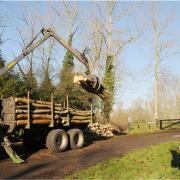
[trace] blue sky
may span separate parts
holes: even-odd
[[[138,98],[147,99],[152,98],[153,94],[153,86],[152,65],[153,61],[152,46],[152,35],[149,9],[151,2],[145,2],[140,4],[140,7],[133,11],[132,17],[125,18],[117,24],[118,27],[122,27],[131,29],[133,33],[135,29],[135,23],[139,29],[143,29],[143,36],[135,42],[124,49],[118,59],[122,62],[122,68],[124,68],[126,73],[122,75],[124,80],[121,83],[121,87],[117,89],[116,93],[115,102],[115,107],[117,108],[122,105],[126,108],[130,107],[130,106],[134,99]],[[20,18],[23,12],[28,12],[32,13],[37,14],[37,12],[43,17],[43,21],[37,26],[37,32],[41,27],[43,25],[47,25],[47,14],[49,10],[49,2],[11,2],[7,1],[5,2],[0,2],[0,16],[4,16],[8,19],[7,23],[7,27],[5,32],[3,36],[4,39],[7,39],[1,48],[4,56],[8,63],[14,56],[16,56],[21,52],[21,48],[19,42],[19,36],[16,30],[15,25],[22,29],[24,26],[19,18]],[[172,40],[176,42],[173,50],[175,49],[180,50],[180,40],[180,23],[179,19],[180,15],[180,2],[159,2],[158,5],[159,6],[161,21],[165,17],[169,15],[173,10],[175,16],[167,29],[167,34],[164,35],[163,40]],[[160,67],[165,67],[174,74],[180,77],[180,73],[179,69],[180,65],[180,55],[178,52],[175,56],[171,56],[166,59],[161,63]],[[78,5],[80,16],[87,20],[91,21],[91,12],[94,7],[92,2],[79,2]],[[86,43],[82,40],[83,36],[80,35],[80,32],[86,31],[83,26],[79,28],[78,36],[75,37],[74,47],[81,50],[84,48]],[[57,67],[57,63],[60,68],[63,62],[58,59],[63,59],[64,53],[64,49],[58,47],[58,53],[53,57],[56,59],[53,66]],[[117,8],[115,13],[117,14],[124,8],[132,4],[132,3],[136,4],[141,2],[119,2],[118,8]],[[62,37],[67,38],[67,33],[64,27],[60,28],[57,28],[58,32]],[[53,23],[56,24],[60,23],[57,18],[53,18]],[[86,27],[88,31],[88,26],[86,26]]]

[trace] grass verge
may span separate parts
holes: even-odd
[[[157,128],[157,125],[153,123],[154,124],[142,123],[132,123],[129,130],[128,134],[132,135],[143,134],[154,133],[158,132],[162,132],[158,126]],[[171,126],[173,127],[166,128],[162,131],[176,130],[180,129],[180,123],[178,124]],[[168,122],[170,123],[163,124],[163,127],[165,127],[172,124],[172,122]]]
[[[96,165],[92,167],[82,170],[71,175],[66,178],[69,179],[124,179],[131,179],[129,180],[140,179],[180,179],[180,152],[178,148],[180,144],[177,140],[174,142],[164,143],[133,151],[129,153],[122,158],[114,158],[108,161],[103,162]]]
[[[162,131],[157,127],[156,128],[156,124],[140,123],[133,123],[131,126],[129,133],[130,134],[132,135],[143,134],[158,132]]]

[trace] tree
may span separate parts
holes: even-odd
[[[4,67],[5,65],[5,60],[3,59],[1,49],[0,50],[0,69]],[[2,42],[0,39],[0,44],[1,46]]]
[[[0,96],[3,96],[1,97],[6,98],[12,96],[25,96],[27,92],[27,87],[24,81],[20,78],[19,74],[11,70],[11,71],[6,73],[3,77],[0,77]],[[0,69],[4,67],[5,67],[5,61],[2,55],[1,48],[0,51]],[[0,46],[2,43],[2,41],[0,41]]]
[[[103,114],[105,121],[109,122],[110,118],[110,115],[112,110],[113,102],[114,102],[115,86],[116,86],[115,81],[117,81],[116,76],[115,61],[117,61],[120,53],[125,46],[130,43],[134,41],[141,34],[137,33],[138,34],[134,33],[134,34],[130,33],[126,30],[124,30],[117,28],[117,24],[121,19],[122,18],[130,14],[130,13],[134,8],[134,6],[130,6],[129,9],[125,9],[127,10],[120,12],[122,13],[117,13],[116,8],[118,7],[119,3],[115,2],[107,2],[103,4],[97,4],[98,6],[100,17],[101,17],[100,21],[103,28],[103,31],[101,32],[103,35],[105,46],[105,53],[106,51],[105,60],[106,58],[105,66],[105,70],[104,77],[103,81],[105,86],[110,92],[110,98],[104,101],[104,105]]]
[[[174,119],[179,118],[179,113],[180,111],[179,106],[180,98],[179,100],[180,84],[180,79],[177,75],[170,71],[169,72],[167,68],[163,70],[159,76],[159,82],[158,80],[159,88],[159,96],[158,96],[160,100],[158,105],[159,112],[158,110],[158,115],[160,119]]]
[[[38,16],[33,14],[29,14],[26,12],[24,12],[20,18],[19,18],[24,25],[24,27],[22,28],[16,27],[17,30],[19,34],[21,41],[20,43],[22,48],[24,48],[26,47],[28,42],[27,39],[31,41],[34,37],[36,34],[36,27],[38,23],[39,18]],[[18,63],[18,67],[22,77],[26,83],[27,88],[30,93],[32,98],[37,98],[37,94],[38,84],[37,80],[35,76],[34,70],[34,66],[33,59],[35,58],[34,56],[34,52],[31,52],[27,57],[26,55],[27,64],[26,68],[19,64]]]
[[[91,95],[82,89],[78,86],[73,83],[74,73],[74,65],[73,58],[74,60],[72,53],[69,51],[67,51],[65,55],[63,63],[63,67],[60,72],[60,81],[57,89],[56,92],[57,97],[62,104],[67,98],[67,96],[68,94],[70,106],[74,108],[83,109],[89,109],[90,107],[90,102],[87,100],[92,97]],[[72,45],[72,41],[73,35],[72,33],[68,42],[69,45]]]
[[[67,94],[69,98],[69,100],[70,106],[75,108],[82,109],[88,109],[90,108],[90,104],[88,100],[91,96],[91,95],[83,90],[78,86],[73,83],[74,71],[74,58],[72,53],[68,50],[67,50],[65,55],[64,57],[62,70],[61,68],[59,77],[60,81],[58,85],[55,93],[60,102],[63,103],[67,98]],[[60,19],[61,21],[63,17],[63,21],[65,24],[66,29],[68,33],[68,43],[71,47],[72,45],[74,36],[77,30],[77,22],[78,15],[77,6],[77,2],[72,3],[68,2],[63,2],[63,5],[64,9],[62,10],[55,7],[53,7],[54,10]]]
[[[54,45],[54,40],[51,40],[47,48],[47,55],[45,52],[46,50],[44,46],[42,48],[42,53],[40,57],[41,58],[42,66],[42,80],[39,86],[38,91],[38,97],[43,100],[50,100],[52,92],[53,94],[55,88],[52,82],[52,79],[50,71],[51,65],[52,56],[52,52]]]
[[[173,15],[172,13],[168,16],[166,17],[165,21],[160,21],[159,10],[157,5],[158,4],[154,2],[152,3],[151,12],[152,16],[151,17],[152,22],[153,40],[153,44],[154,64],[154,118],[156,122],[159,118],[159,86],[160,64],[164,59],[172,55],[176,54],[176,50],[171,50],[174,44],[175,43],[171,41],[173,40],[168,40],[165,35],[169,24],[172,20]],[[165,41],[164,39],[165,37]]]

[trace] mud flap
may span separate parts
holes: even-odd
[[[19,157],[13,149],[12,150],[11,144],[7,136],[6,137],[2,131],[1,130],[0,135],[1,145],[3,146],[6,152],[13,161],[14,163],[18,163],[19,164],[25,162],[24,160]]]

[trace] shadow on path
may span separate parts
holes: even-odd
[[[47,166],[49,166],[50,163],[39,163],[41,164],[32,165],[29,167],[27,167],[20,171],[12,175],[4,177],[6,178],[4,179],[14,179],[21,178],[28,174],[34,173],[36,171],[37,172],[41,169]]]

